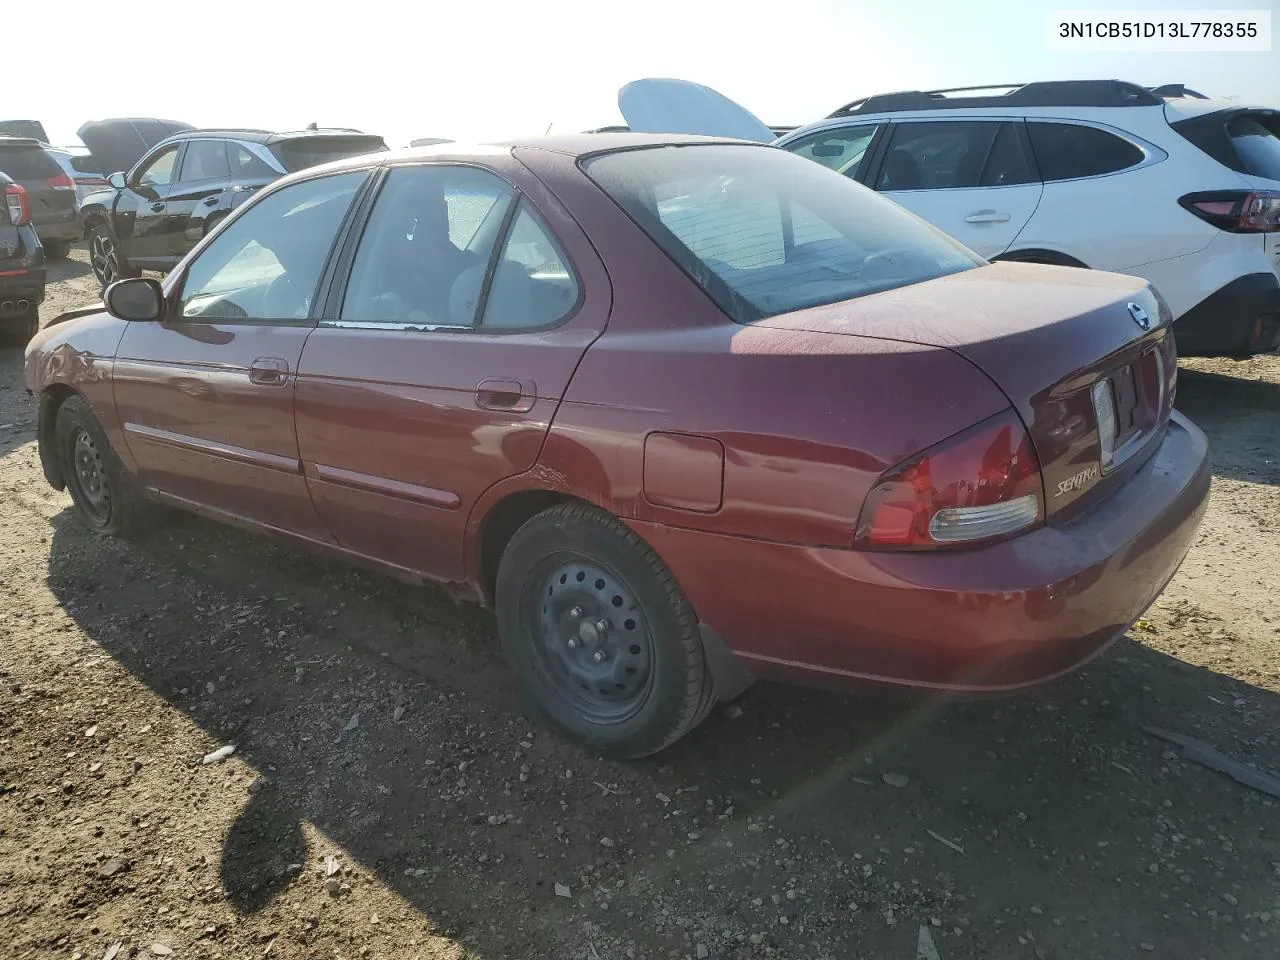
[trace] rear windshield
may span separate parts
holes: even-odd
[[[17,181],[42,180],[58,176],[61,169],[55,160],[40,147],[32,145],[17,146],[0,144],[0,171]]]
[[[1256,115],[1241,115],[1231,119],[1228,124],[1228,134],[1247,173],[1271,179],[1280,180],[1280,116]]]
[[[354,156],[388,150],[381,137],[373,136],[326,137],[312,137],[308,136],[278,142],[270,146],[270,150],[280,161],[288,172],[293,172],[328,162]]]
[[[585,160],[582,167],[733,320],[746,322],[916,283],[979,266],[984,261],[953,240],[885,198],[835,172],[780,149],[734,145],[663,146],[604,154]]]

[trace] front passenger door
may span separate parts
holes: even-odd
[[[875,188],[988,259],[1007,250],[1037,209],[1043,188],[1029,160],[1029,147],[1022,121],[973,120],[895,121],[875,177]]]
[[[130,174],[126,187],[117,198],[115,228],[128,259],[136,266],[158,268],[167,265],[163,258],[167,257],[166,232],[167,203],[170,187],[176,173],[182,144],[176,143],[163,148],[143,160]]]

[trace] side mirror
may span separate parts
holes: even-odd
[[[104,293],[104,304],[108,313],[122,320],[137,322],[157,321],[163,318],[165,302],[161,285],[157,280],[150,278],[129,278],[115,281],[107,287]]]
[[[115,172],[109,175],[108,180],[109,184],[114,188],[118,190],[122,190],[126,188],[127,184],[126,177],[123,172]]]

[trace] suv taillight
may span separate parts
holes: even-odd
[[[879,480],[868,495],[860,515],[854,546],[865,549],[934,550],[968,546],[999,539],[1039,524],[1043,517],[1043,484],[1038,459],[1024,425],[1014,410],[1008,410],[953,436],[893,468]]]
[[[27,191],[19,185],[13,184],[5,187],[4,194],[10,223],[15,226],[25,226],[29,221],[30,212]]]
[[[1270,191],[1215,191],[1189,194],[1180,198],[1179,203],[1186,209],[1212,225],[1228,232],[1244,233],[1280,231],[1280,192]]]
[[[44,179],[44,183],[48,186],[54,189],[75,189],[75,183],[71,176],[64,171],[52,177]]]

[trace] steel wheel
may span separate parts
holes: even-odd
[[[540,606],[529,619],[534,624],[535,660],[548,683],[590,722],[605,724],[621,722],[637,712],[648,697],[652,681],[653,638],[632,591],[619,577],[596,563],[559,559],[549,560],[550,571],[531,582],[541,585],[538,596],[529,598]]]
[[[90,259],[92,269],[104,288],[120,277],[119,261],[114,238],[104,227],[98,227],[93,230],[90,246]]]
[[[97,526],[106,526],[111,519],[112,499],[109,479],[102,456],[93,438],[85,428],[77,426],[72,434],[70,448],[73,469],[69,480],[75,487],[76,499],[88,520]]]

